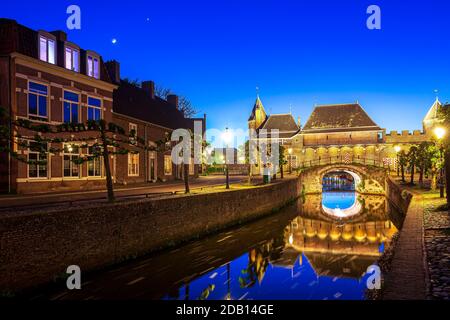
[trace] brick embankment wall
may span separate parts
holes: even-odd
[[[257,188],[214,193],[149,200],[140,200],[123,203],[107,204],[63,210],[51,210],[28,213],[10,213],[0,215],[0,291],[15,292],[29,287],[47,283],[59,276],[63,276],[69,265],[79,265],[82,271],[97,269],[207,234],[244,221],[248,221],[267,214],[297,198],[301,192],[300,188],[301,184],[297,178]]]
[[[410,192],[402,188],[392,180],[392,178],[388,176],[386,179],[386,184],[387,188],[386,192],[386,196],[389,200],[401,213],[405,215],[408,211],[410,204],[412,200],[413,196]]]

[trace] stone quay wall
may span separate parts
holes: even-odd
[[[194,195],[130,201],[111,204],[99,204],[74,208],[41,209],[31,212],[21,212],[1,213],[0,220],[0,292],[19,292],[25,289],[49,283],[56,279],[66,276],[67,267],[71,265],[79,265],[82,272],[96,270],[167,247],[200,237],[225,228],[269,214],[293,201],[301,194],[301,184],[299,179],[287,179],[270,185],[247,189],[239,189],[226,192],[209,193]]]
[[[386,179],[386,184],[387,188],[386,192],[386,196],[394,207],[399,210],[402,214],[406,215],[412,200],[413,196],[410,192],[404,189],[398,184],[389,176]]]

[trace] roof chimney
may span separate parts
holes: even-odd
[[[179,107],[179,99],[177,95],[174,95],[172,94],[167,96],[167,101],[171,104],[175,106],[177,110]]]
[[[112,61],[107,61],[105,64],[107,71],[113,83],[118,84],[120,83],[120,64],[119,62],[115,60],[110,60]]]
[[[141,85],[142,89],[146,91],[150,96],[153,100],[155,97],[155,83],[152,81],[143,81]]]
[[[67,40],[67,35],[64,31],[59,30],[51,32],[50,33],[56,37],[58,41],[66,42]]]

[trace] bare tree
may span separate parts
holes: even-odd
[[[184,96],[179,96],[179,110],[183,112],[185,116],[185,117],[190,118],[197,114],[196,108],[193,106],[189,99]],[[174,94],[171,89],[162,87],[162,86],[157,85],[155,89],[155,94],[159,97],[166,100],[169,95]]]

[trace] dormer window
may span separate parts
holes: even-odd
[[[87,75],[94,78],[99,79],[100,77],[100,61],[99,56],[89,53],[87,55]]]
[[[75,48],[66,45],[65,50],[65,65],[66,69],[73,70],[71,71],[79,72],[79,64],[80,66],[79,59],[79,50]]]
[[[56,42],[55,38],[51,37],[52,36],[46,34],[40,33],[39,36],[39,60],[53,64],[57,63],[56,62]]]

